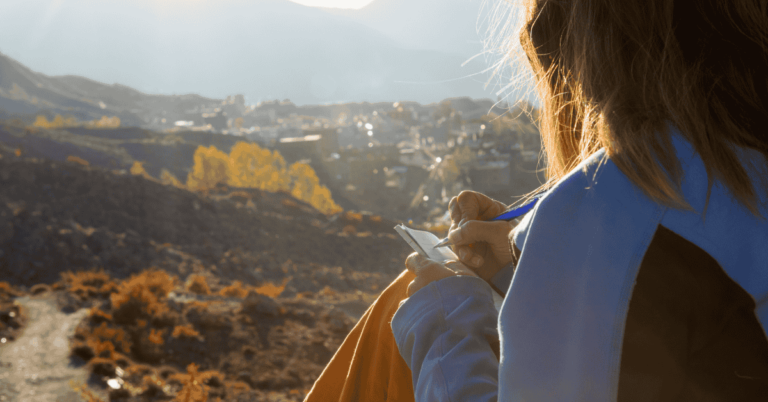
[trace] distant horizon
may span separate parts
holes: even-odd
[[[373,2],[375,0],[289,0],[289,1],[306,6],[312,7],[327,8],[350,9],[357,10],[362,8]]]

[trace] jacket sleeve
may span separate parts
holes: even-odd
[[[391,325],[399,351],[412,372],[415,401],[497,401],[499,361],[492,345],[498,343],[497,321],[498,315],[493,303],[491,287],[480,278],[468,276],[452,276],[429,284],[404,301],[394,316]]]

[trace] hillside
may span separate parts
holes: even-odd
[[[148,95],[128,87],[117,84],[109,85],[78,76],[68,76],[52,77],[34,71],[0,52],[0,110],[11,115],[32,115],[43,112],[52,117],[54,114],[71,115],[82,121],[93,120],[105,115],[119,117],[124,126],[142,126],[154,116],[160,115],[164,111],[182,111],[204,106],[220,103],[220,101],[206,98],[196,95]]]
[[[70,348],[74,365],[92,373],[88,387],[111,400],[165,400],[187,389],[197,367],[206,394],[224,400],[300,400],[354,323],[376,296],[401,270],[409,249],[391,230],[395,223],[380,217],[349,212],[330,218],[287,195],[224,187],[202,195],[137,177],[73,163],[22,158],[0,151],[0,269],[7,284],[0,284],[0,317],[20,317],[15,332],[0,332],[12,342],[0,348],[1,361],[14,361],[22,356],[13,342],[30,343],[25,330],[38,331],[50,306],[59,306],[66,316],[77,311],[73,336],[68,346],[50,342],[34,353],[60,355],[62,347]],[[7,383],[9,378],[24,378],[26,364],[12,364],[11,377],[0,377],[0,389],[8,396],[29,394],[25,381]],[[64,387],[55,392],[74,392],[56,376],[41,378],[37,386]],[[111,389],[106,385],[111,378],[123,385]],[[18,303],[3,304],[23,294]],[[100,268],[104,274],[85,273]]]

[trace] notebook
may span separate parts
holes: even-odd
[[[431,232],[413,229],[407,227],[401,224],[394,227],[398,233],[413,249],[421,255],[435,261],[443,263],[452,260],[459,261],[459,259],[450,247],[445,247],[433,248],[441,240]],[[495,291],[491,291],[497,312],[500,309],[503,298]]]

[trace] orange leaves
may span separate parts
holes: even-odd
[[[159,345],[163,345],[164,343],[163,335],[163,331],[152,328],[148,337],[148,339],[152,344]]]
[[[271,283],[267,283],[261,286],[252,289],[257,293],[270,297],[274,298],[280,295],[284,290],[287,283],[291,278],[284,278],[282,285],[275,285]]]
[[[188,279],[186,286],[186,289],[193,293],[201,295],[210,295],[210,289],[204,276],[195,274],[192,274]]]
[[[165,272],[156,270],[149,270],[133,276],[119,285],[117,293],[111,294],[111,299],[115,320],[122,322],[133,322],[142,317],[157,317],[166,312],[168,307],[164,302],[167,295],[175,286],[175,279]]]
[[[174,374],[172,377],[180,381],[183,387],[177,394],[175,400],[176,402],[206,402],[208,399],[208,387],[203,384],[203,380],[210,376],[210,372],[198,373],[198,366],[194,363],[190,363],[187,368],[187,374]]]
[[[249,288],[243,285],[242,281],[235,280],[231,285],[223,288],[219,292],[220,296],[233,297],[244,298],[247,296]]]
[[[188,325],[176,325],[171,335],[174,338],[197,338],[201,334],[192,327],[192,326],[187,324]]]
[[[117,289],[117,284],[111,279],[110,275],[102,271],[82,271],[75,273],[68,271],[61,274],[62,279],[68,291],[78,296],[82,299],[90,298],[96,296],[106,296],[113,292]]]

